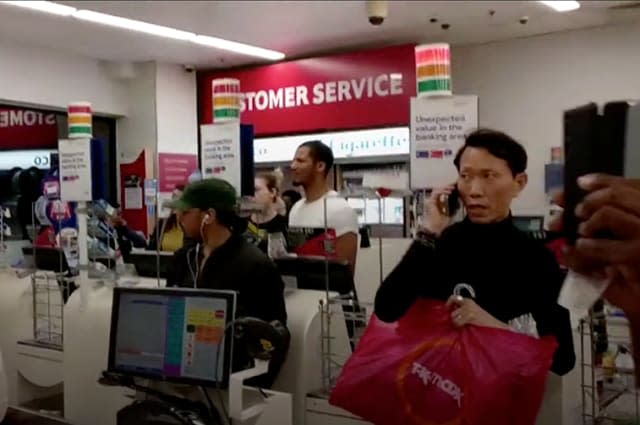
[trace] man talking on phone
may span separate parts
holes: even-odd
[[[458,326],[474,325],[511,329],[514,319],[533,318],[538,336],[554,335],[559,343],[550,370],[560,375],[568,373],[575,366],[575,355],[568,311],[556,303],[564,275],[551,252],[516,228],[511,217],[511,203],[527,185],[527,154],[522,146],[506,134],[491,130],[477,130],[468,136],[455,158],[454,164],[458,171],[457,181],[450,186],[434,190],[426,205],[418,240],[414,242],[398,265],[381,285],[376,296],[375,311],[378,318],[387,322],[399,320],[418,297],[446,300],[451,308],[451,321]],[[464,220],[455,224],[446,213],[448,202],[444,199],[454,191],[458,191],[460,200],[466,211]],[[456,287],[466,287],[465,297],[453,294]]]

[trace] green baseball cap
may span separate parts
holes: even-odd
[[[164,206],[179,211],[183,211],[194,208],[197,208],[202,210],[213,209],[217,211],[235,211],[238,203],[236,190],[231,184],[224,180],[215,178],[211,178],[193,182],[186,186],[180,198],[169,202]]]

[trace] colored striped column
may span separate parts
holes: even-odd
[[[452,95],[450,61],[450,48],[449,44],[443,43],[421,45],[415,47],[416,74],[417,86],[417,97],[448,96]]]
[[[212,99],[213,113],[212,115],[214,123],[233,121],[239,120],[240,116],[240,102],[242,94],[240,92],[240,81],[237,79],[225,78],[223,79],[216,79],[212,81]]]
[[[83,138],[92,138],[92,112],[91,103],[87,102],[74,102],[69,104],[67,109],[68,113],[68,136],[70,139]]]

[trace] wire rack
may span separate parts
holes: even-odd
[[[319,308],[321,319],[321,352],[322,386],[321,393],[327,395],[331,392],[341,371],[349,356],[337,350],[337,337],[331,333],[332,321],[341,321],[345,323],[350,346],[353,350],[361,338],[373,310],[373,305],[359,302],[351,296],[336,296],[319,301]]]
[[[631,345],[628,322],[625,318],[608,314],[603,309],[602,313],[591,311],[588,317],[582,320],[580,324],[581,358],[582,420],[583,425],[640,425],[640,401],[638,392],[635,386],[634,368],[618,368],[612,363],[606,364],[603,360],[603,353],[606,349],[598,348],[598,341],[602,341],[604,336],[604,344],[610,351],[613,347],[617,355],[621,352],[630,351]]]
[[[33,326],[34,338],[36,342],[50,346],[62,348],[63,342],[63,317],[64,301],[70,292],[73,281],[57,273],[36,271],[31,276],[32,281],[33,303]]]

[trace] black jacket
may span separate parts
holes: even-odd
[[[286,326],[287,316],[284,298],[284,283],[273,262],[257,247],[246,241],[242,235],[233,235],[227,242],[211,253],[199,274],[197,270],[203,254],[196,244],[187,245],[174,253],[173,260],[167,270],[167,286],[175,286],[193,288],[229,290],[237,292],[237,302],[236,317],[252,317],[269,322],[278,321]],[[289,344],[288,338],[284,347],[270,361],[268,373],[244,382],[248,385],[266,388],[270,388],[285,360]],[[251,366],[251,360],[246,352],[234,349],[232,371],[239,371]]]
[[[555,354],[551,370],[560,375],[568,373],[575,366],[575,356],[572,333],[568,311],[556,303],[564,276],[553,255],[540,242],[532,240],[514,226],[510,218],[500,223],[480,225],[472,223],[468,220],[449,226],[432,247],[415,241],[399,264],[385,280],[377,292],[375,302],[375,313],[382,321],[391,322],[400,318],[418,297],[423,297],[445,300],[452,295],[453,289],[458,283],[467,283],[475,289],[477,305],[504,323],[526,314],[531,314],[536,322],[539,335],[555,335],[559,346]]]
[[[172,263],[168,266],[167,275],[167,286],[175,286],[193,288],[231,290],[238,292],[236,317],[253,317],[267,321],[278,320],[286,324],[287,317],[284,299],[284,283],[273,262],[255,246],[245,241],[243,237],[234,235],[227,242],[211,253],[200,273],[196,272],[203,253],[194,245],[188,245],[175,252]]]

